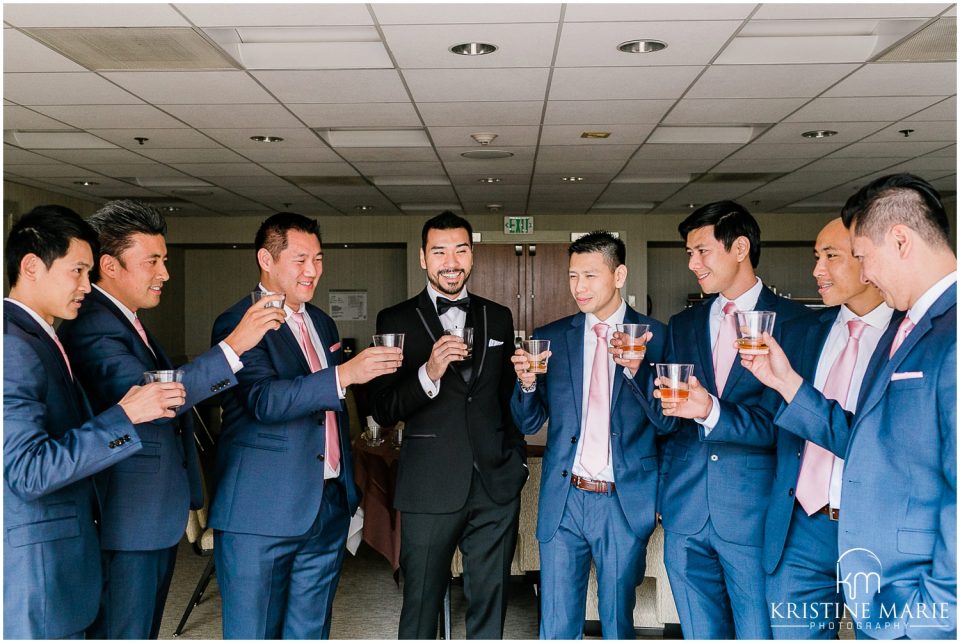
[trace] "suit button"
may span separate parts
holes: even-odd
[[[319,454],[318,453],[317,458],[320,461],[324,461],[325,459],[325,458],[324,454]]]
[[[112,441],[108,444],[108,446],[111,450],[112,449],[116,448],[117,445],[116,442]]]
[[[568,473],[568,471],[567,470],[563,470],[561,474],[562,477],[567,477]]]
[[[123,439],[126,441],[130,441],[131,439],[131,438],[128,433],[123,436]]]
[[[800,458],[802,457],[801,453],[799,450],[797,453],[797,457]]]
[[[571,437],[571,442],[572,444],[576,444],[578,439],[576,438],[578,437],[575,436]]]
[[[469,403],[472,402],[472,396],[468,396],[467,398],[467,402]]]
[[[710,460],[714,462],[718,461],[719,459],[719,458],[716,454],[712,454],[710,457]]]
[[[184,469],[186,469],[188,468],[188,464],[187,461],[182,461],[182,465]]]
[[[794,488],[790,488],[788,491],[788,495],[789,497],[793,497],[794,495]]]

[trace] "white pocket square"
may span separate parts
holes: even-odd
[[[923,378],[923,372],[902,372],[900,373],[893,373],[891,376],[891,381],[896,381],[900,380],[913,379]]]
[[[494,347],[503,345],[503,343],[504,342],[493,339],[489,339],[488,346],[489,347]]]

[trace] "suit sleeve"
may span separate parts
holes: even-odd
[[[661,403],[653,396],[656,374],[654,365],[658,363],[669,363],[674,359],[673,337],[669,327],[657,322],[653,330],[654,334],[647,349],[644,361],[635,378],[626,378],[628,388],[634,395],[658,435],[665,435],[675,432],[681,425],[679,418],[663,415]],[[645,374],[644,369],[650,369]]]
[[[850,435],[850,430],[853,420],[853,414],[843,409],[836,401],[827,399],[808,382],[804,381],[793,400],[790,404],[782,403],[774,418],[774,423],[779,427],[817,444],[841,458],[845,457]]]
[[[374,419],[381,425],[390,426],[410,416],[432,400],[423,389],[418,376],[418,369],[430,356],[413,355],[408,352],[412,347],[407,345],[401,367],[394,373],[375,378],[370,384]],[[410,336],[410,331],[398,311],[382,310],[377,316],[377,334],[405,332]]]
[[[90,476],[143,449],[139,437],[122,408],[114,406],[78,427],[65,429],[60,437],[55,438],[47,431],[47,418],[52,411],[45,402],[48,397],[46,374],[40,358],[30,345],[15,336],[4,335],[4,428],[4,479],[12,492],[25,501],[35,500],[77,481]],[[131,438],[118,445],[115,441],[127,435]]]

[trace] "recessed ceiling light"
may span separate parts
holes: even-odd
[[[478,182],[488,184],[499,183],[502,179],[498,177],[484,177],[479,179],[478,178]]]
[[[564,182],[579,182],[584,180],[584,177],[578,176],[565,176],[560,179]]]
[[[375,207],[371,205],[357,205],[356,208],[357,211],[363,213],[374,211]]]
[[[172,213],[181,211],[181,207],[171,206],[166,206],[162,208],[163,211]]]
[[[74,181],[73,183],[77,185],[86,186],[95,186],[100,184],[98,182],[90,181]]]
[[[256,142],[270,143],[281,142],[284,140],[282,137],[274,136],[268,136],[259,135],[255,136],[251,136],[250,139]]]
[[[469,56],[476,56],[489,54],[497,51],[498,47],[494,44],[475,42],[470,42],[454,45],[448,50],[455,54]]]
[[[800,135],[805,138],[809,138],[820,139],[834,136],[838,134],[838,132],[833,130],[814,130],[810,131],[804,132]]]
[[[513,157],[513,153],[505,150],[487,149],[479,149],[461,153],[460,155],[464,158],[475,160],[489,160]]]
[[[661,41],[649,39],[639,39],[622,43],[617,46],[618,50],[624,53],[636,54],[645,53],[651,53],[659,51],[667,47],[667,44]]]
[[[580,136],[581,138],[590,139],[604,139],[609,138],[611,132],[605,132],[595,131],[593,132],[582,132]]]
[[[690,209],[695,209],[698,205],[699,204],[693,203],[689,203],[685,206]]]

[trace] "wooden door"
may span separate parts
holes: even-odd
[[[527,311],[524,319],[528,336],[535,329],[558,319],[577,313],[579,309],[569,290],[569,257],[568,252],[569,244],[555,243],[551,244],[527,244],[526,249],[527,279],[526,288]]]

